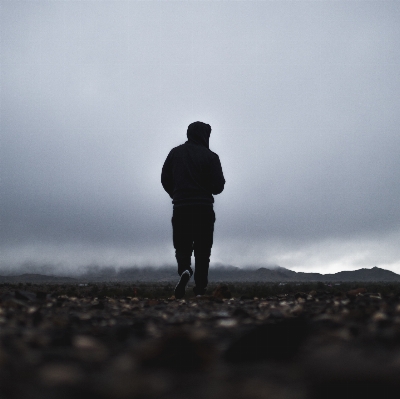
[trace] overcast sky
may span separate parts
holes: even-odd
[[[159,182],[162,165],[171,148],[185,142],[188,123],[199,120],[212,125],[210,148],[219,154],[226,180],[225,192],[215,197],[216,223],[212,261],[237,266],[275,264],[298,271],[332,272],[377,266],[400,272],[400,131],[400,3],[396,1],[36,1],[1,1],[1,81],[1,247],[0,270],[11,269],[25,262],[56,264],[61,270],[92,264],[124,266],[175,264],[171,226],[172,204]]]

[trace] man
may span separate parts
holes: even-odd
[[[195,263],[194,279],[195,283],[194,292],[196,296],[205,294],[208,281],[208,273],[213,237],[215,218],[213,207],[214,200],[212,196],[223,192],[225,182],[219,157],[209,149],[209,139],[211,132],[211,126],[202,122],[194,122],[188,126],[187,133],[188,141],[181,145],[172,149],[167,157],[162,169],[161,181],[165,190],[173,200],[173,215],[172,219],[173,235],[173,240],[180,279],[175,289],[175,297],[180,300],[185,294],[185,288],[193,273],[191,266],[191,257],[194,249]]]

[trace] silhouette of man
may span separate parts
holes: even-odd
[[[162,168],[161,181],[165,190],[173,200],[173,215],[172,220],[173,240],[180,279],[175,289],[175,297],[179,299],[185,295],[185,288],[193,273],[191,266],[191,257],[194,250],[195,262],[194,279],[195,283],[194,292],[196,296],[205,294],[208,281],[208,274],[213,237],[215,218],[213,207],[214,200],[213,195],[223,192],[225,181],[219,157],[209,149],[209,140],[211,132],[211,126],[202,122],[194,122],[188,126],[187,133],[188,140],[183,144],[172,149],[168,155]]]

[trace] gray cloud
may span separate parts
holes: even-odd
[[[398,159],[400,118],[399,37],[400,7],[394,2],[367,1],[349,2],[91,2],[5,2],[1,2],[1,214],[2,268],[30,260],[71,266],[91,263],[115,264],[174,263],[170,228],[171,204],[160,184],[160,169],[169,150],[184,141],[187,124],[198,119],[213,125],[211,148],[220,155],[227,181],[226,189],[216,200],[217,223],[213,261],[235,264],[274,263],[298,269],[332,270],[379,265],[400,272],[400,253],[397,249],[400,230]]]

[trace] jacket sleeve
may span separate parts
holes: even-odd
[[[212,191],[212,194],[215,195],[219,194],[224,190],[225,180],[223,173],[222,168],[219,157],[215,153],[215,156],[212,163],[212,170],[211,177],[212,183],[211,187]]]
[[[161,178],[161,182],[164,189],[169,195],[172,199],[173,197],[173,183],[172,162],[172,156],[170,151],[165,161],[162,169]]]

